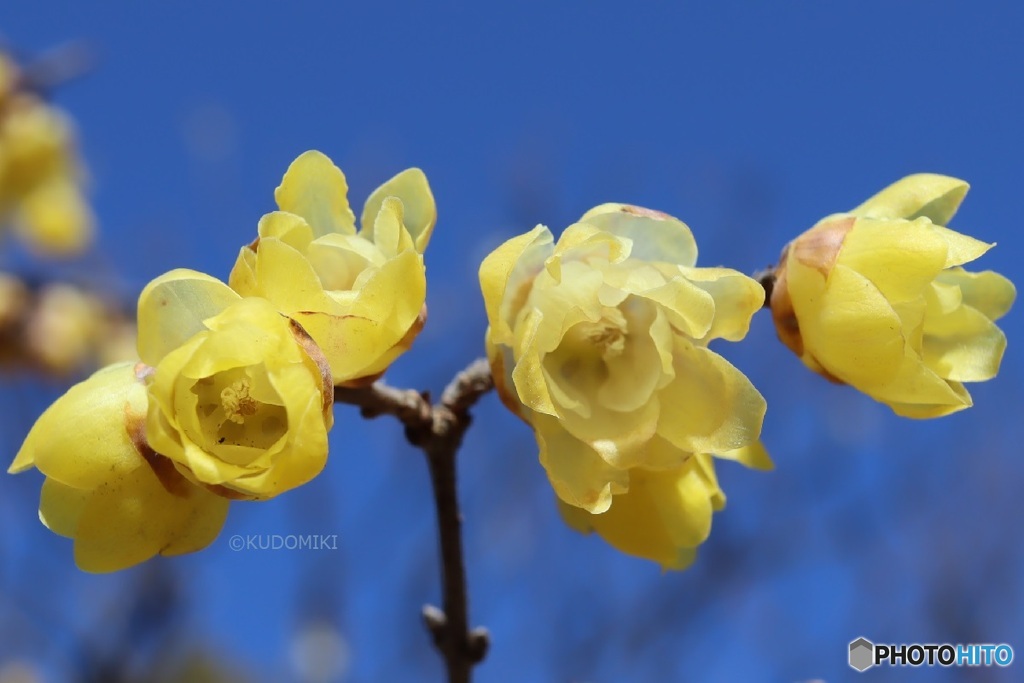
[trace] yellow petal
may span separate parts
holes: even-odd
[[[944,267],[948,268],[961,265],[979,258],[995,245],[994,243],[987,243],[941,226],[934,226],[933,229],[940,237],[946,241],[948,248],[947,258]]]
[[[611,504],[613,493],[624,492],[629,480],[628,472],[610,466],[592,449],[572,436],[561,427],[555,419],[541,415],[534,415],[533,424],[540,451],[540,462],[545,468],[556,494],[564,501],[593,513],[605,512]]]
[[[148,365],[155,366],[170,351],[180,346],[196,333],[206,329],[203,320],[216,315],[240,298],[230,287],[209,275],[188,269],[175,269],[149,282],[140,295],[138,305],[138,343],[139,357]]]
[[[957,211],[969,188],[967,183],[956,178],[935,174],[914,174],[897,181],[872,197],[851,212],[858,215],[881,219],[903,219],[912,220],[924,216],[937,225],[946,225]]]
[[[552,251],[553,236],[546,227],[539,225],[531,231],[507,241],[487,256],[480,265],[479,276],[488,320],[496,340],[504,342],[511,339],[511,323],[524,303],[534,278],[543,267],[543,263]]]
[[[314,149],[304,153],[294,160],[287,170],[280,185],[274,192],[279,209],[303,217],[318,237],[330,233],[355,234],[355,218],[347,199],[348,187],[344,174],[327,156]]]
[[[294,248],[275,238],[261,240],[256,254],[255,265],[256,280],[261,284],[264,296],[283,312],[290,313],[301,310],[333,310],[331,299],[325,293],[320,280],[308,259]]]
[[[144,561],[157,554],[177,554],[201,549],[211,543],[220,531],[227,514],[228,501],[182,479],[168,489],[168,482],[157,477],[152,469],[148,466],[138,468],[123,477],[113,479],[94,490],[81,512],[75,539],[75,562],[82,570],[90,572],[107,572],[120,570]]]
[[[931,310],[940,304],[931,302],[924,322],[922,347],[924,363],[941,378],[960,382],[985,381],[995,376],[998,372],[1006,345],[1005,335],[988,317],[972,307],[962,305],[950,312],[943,314],[938,310]]]
[[[731,341],[738,341],[746,336],[753,316],[764,305],[765,293],[764,288],[756,281],[737,271],[725,268],[682,268],[681,273],[689,282],[709,294],[713,302],[713,319],[703,335],[694,338],[704,341],[721,338]]]
[[[851,269],[870,281],[890,303],[897,303],[917,298],[940,271],[945,267],[947,248],[945,240],[935,232],[935,227],[925,219],[915,221],[858,219],[843,241],[836,263]]]
[[[386,197],[396,197],[401,200],[404,210],[404,224],[413,239],[416,248],[420,253],[424,252],[429,242],[437,218],[435,201],[425,174],[419,168],[410,168],[401,172],[377,188],[366,201],[361,218],[361,224],[364,235],[367,239],[373,240],[374,224]]]
[[[795,258],[787,262],[788,284],[794,310],[799,321],[805,352],[834,376],[868,393],[873,387],[887,384],[903,363],[905,342],[901,332],[902,322],[892,307],[873,284],[855,271],[840,265],[833,268],[827,280],[817,271],[802,264]]]
[[[256,279],[256,253],[249,246],[244,246],[240,250],[235,263],[229,275],[228,286],[242,296],[263,296],[262,284]]]
[[[140,456],[126,428],[126,419],[143,420],[146,409],[145,388],[136,380],[133,363],[124,363],[104,368],[70,389],[43,413],[32,427],[8,472],[17,473],[34,465],[49,478],[66,485],[82,489],[92,489],[107,478],[130,471],[141,464]]]
[[[570,526],[582,531],[596,531],[605,541],[622,552],[658,562],[664,569],[681,569],[690,564],[694,557],[693,549],[707,538],[711,527],[712,507],[708,488],[691,463],[673,471],[655,472],[636,471],[632,474],[628,492],[615,496],[609,510],[601,514],[591,514],[560,501],[560,510]]]
[[[517,330],[517,348],[513,353],[518,360],[512,372],[512,378],[517,396],[521,402],[532,410],[549,415],[557,415],[557,410],[553,404],[548,385],[537,349],[536,342],[537,332],[543,323],[543,314],[538,310],[532,310],[527,315]]]
[[[766,410],[766,401],[742,373],[722,357],[705,348],[693,345],[683,340],[677,340],[674,356],[675,379],[659,393],[662,409],[657,432],[681,449],[690,452],[720,452],[742,447],[757,439]]]
[[[694,266],[697,259],[697,245],[690,230],[686,224],[664,213],[630,205],[610,203],[597,206],[586,213],[579,221],[621,237],[629,238],[633,243],[630,255],[633,259],[668,262],[684,266]]]
[[[275,211],[262,216],[258,225],[258,234],[260,239],[269,238],[276,238],[300,252],[304,253],[314,238],[312,229],[302,216],[282,211]]]
[[[47,477],[42,485],[40,497],[39,512],[40,521],[49,529],[59,535],[73,539],[77,532],[82,513],[92,494],[91,489],[80,489],[65,485],[52,478]]]
[[[903,362],[897,371],[885,384],[879,386],[857,387],[877,400],[890,404],[922,404],[940,406],[951,406],[957,409],[968,406],[970,402],[969,394],[956,383],[945,380],[928,367],[924,361],[912,350],[908,348]]]
[[[365,235],[359,235],[364,239],[371,239],[385,257],[392,258],[400,252],[413,247],[412,238],[404,223],[404,208],[401,200],[395,197],[386,197],[380,205],[380,209],[374,220],[372,231]]]
[[[751,468],[766,471],[774,469],[774,465],[766,449],[761,441],[758,441],[741,448],[733,450],[715,453],[715,456],[724,459],[733,460]]]
[[[1016,292],[1015,287],[1009,279],[993,271],[969,272],[957,267],[943,271],[937,278],[939,282],[959,287],[963,303],[977,310],[991,320],[996,321],[1008,312],[1015,300]]]

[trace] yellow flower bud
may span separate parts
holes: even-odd
[[[903,179],[868,200],[852,212],[827,217],[788,245],[780,259],[770,304],[780,339],[811,368],[832,380],[852,385],[905,417],[924,418],[941,416],[972,406],[971,397],[961,382],[986,381],[997,374],[1006,343],[1004,333],[993,323],[1010,309],[1016,295],[1012,282],[994,272],[969,273],[959,266],[983,255],[992,246],[944,227],[967,192],[967,183],[943,176],[920,174]]]
[[[34,466],[47,476],[42,488],[39,513],[41,521],[54,532],[75,539],[75,563],[86,572],[109,572],[135,565],[157,554],[174,555],[200,550],[210,544],[220,531],[227,513],[228,501],[186,480],[171,463],[148,447],[142,435],[147,411],[146,389],[138,379],[132,363],[106,367],[70,389],[37,420],[8,471],[15,474]]]
[[[371,382],[410,346],[424,323],[426,285],[423,255],[436,221],[435,203],[424,173],[414,168],[402,172],[373,192],[365,204],[359,233],[347,199],[347,184],[344,174],[323,154],[310,150],[292,162],[275,194],[280,211],[265,215],[259,223],[259,239],[241,250],[228,282],[242,295],[264,297],[302,325],[325,352],[335,383],[353,385]]]
[[[323,469],[327,455],[327,433],[333,422],[333,385],[325,358],[299,324],[280,314],[270,302],[257,298],[243,298],[216,279],[194,271],[176,270],[157,278],[145,288],[139,299],[139,353],[143,362],[155,368],[149,387],[150,404],[146,426],[146,438],[155,450],[171,459],[184,475],[222,495],[240,498],[267,499],[307,482]]]
[[[706,346],[714,338],[737,340],[746,335],[752,315],[761,307],[765,295],[759,284],[733,269],[695,267],[696,245],[686,224],[664,214],[626,205],[606,204],[593,209],[565,231],[557,245],[545,226],[506,242],[483,261],[480,277],[489,323],[487,347],[498,392],[505,404],[534,428],[540,451],[540,459],[561,502],[592,515],[613,514],[620,500],[627,510],[645,494],[634,493],[634,482],[662,481],[660,472],[679,471],[698,453],[730,451],[757,442],[766,407],[762,397],[741,372]],[[672,512],[664,518],[672,527],[669,536],[693,538],[688,514]],[[666,553],[639,553],[675,567]],[[620,512],[614,519],[633,519],[633,512]],[[597,521],[590,525],[599,531],[613,528]]]
[[[32,95],[19,93],[11,97],[0,114],[0,222],[10,219],[21,238],[33,249],[42,253],[61,256],[78,253],[88,245],[93,236],[93,217],[79,187],[81,172],[79,168],[71,123],[59,112]]]

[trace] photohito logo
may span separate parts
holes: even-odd
[[[857,671],[862,672],[873,666],[884,664],[892,666],[995,666],[1006,667],[1012,663],[1014,655],[1013,648],[1007,644],[922,644],[918,643],[904,644],[875,644],[862,636],[849,643],[849,665]]]

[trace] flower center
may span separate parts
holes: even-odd
[[[196,420],[189,436],[205,450],[233,464],[246,465],[259,454],[252,451],[231,451],[235,447],[259,450],[269,448],[287,432],[288,422],[287,412],[276,392],[270,387],[264,371],[256,367],[230,369],[198,380],[190,389],[196,397]]]
[[[250,396],[250,383],[247,377],[235,381],[230,385],[222,390],[220,394],[221,404],[227,419],[238,424],[243,424],[246,416],[255,415],[262,404]]]
[[[603,307],[601,319],[595,323],[583,323],[580,331],[584,339],[599,350],[603,358],[607,359],[621,355],[625,348],[627,325],[626,319],[620,310],[610,307]]]

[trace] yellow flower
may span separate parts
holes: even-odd
[[[533,427],[539,445],[540,459],[560,500],[595,516],[645,496],[634,492],[634,482],[661,481],[670,472],[688,468],[694,454],[729,451],[755,443],[767,408],[762,397],[740,371],[706,347],[711,338],[739,339],[747,333],[751,316],[762,306],[764,294],[758,283],[731,269],[694,267],[697,247],[687,226],[665,214],[619,204],[606,204],[593,209],[565,231],[557,245],[545,226],[506,242],[484,260],[479,273],[489,321],[487,348],[497,388],[505,404]],[[664,518],[678,538],[693,538],[691,525],[705,523],[674,512]],[[652,558],[672,565],[664,553]],[[612,513],[630,520],[632,512]]]
[[[944,227],[956,211],[968,188],[966,182],[945,176],[920,173],[900,180],[849,213],[828,216],[787,246],[777,267],[771,307],[780,339],[812,369],[833,380],[851,385],[906,417],[925,418],[945,415],[973,405],[963,382],[985,381],[997,374],[1006,343],[1004,334],[993,322],[1009,311],[1016,295],[1012,282],[992,271],[969,272],[959,267],[982,256],[992,246]]]
[[[173,555],[197,551],[209,545],[218,534],[227,515],[228,500],[192,484],[146,445],[142,435],[147,412],[147,395],[130,362],[107,367],[71,389],[53,404],[36,422],[8,471],[14,474],[35,466],[46,476],[41,493],[39,515],[43,523],[54,532],[75,539],[75,563],[86,572],[109,572],[135,565],[157,554]]]
[[[262,298],[242,298],[222,282],[198,272],[180,269],[167,273],[147,285],[138,300],[139,355],[143,362],[155,368],[149,387],[150,402],[145,435],[153,449],[172,460],[184,475],[224,496],[266,499],[305,483],[318,474],[325,465],[328,450],[327,433],[333,422],[333,383],[324,357],[302,328]]]
[[[426,280],[422,254],[428,243],[437,217],[434,200],[424,173],[415,167],[402,172],[374,191],[367,200],[361,218],[362,229],[357,234],[354,215],[348,204],[346,176],[324,154],[310,150],[292,162],[275,194],[280,211],[264,215],[259,224],[259,238],[249,246],[242,248],[228,283],[243,296],[263,296],[302,325],[325,352],[336,384],[358,384],[373,381],[403,352],[409,348],[425,321]]]
[[[597,532],[605,541],[622,552],[656,561],[665,569],[681,570],[690,565],[695,558],[697,547],[707,539],[711,529],[712,513],[724,507],[726,499],[718,484],[712,456],[705,454],[695,454],[679,467],[667,470],[649,470],[638,468],[631,471],[630,487],[626,493],[616,495],[608,512],[594,515],[559,500],[559,509],[567,524],[581,533]],[[721,457],[738,460],[760,469],[771,469],[772,463],[759,443],[738,451],[723,453]]]
[[[33,249],[42,253],[61,256],[79,253],[90,243],[93,233],[93,216],[79,188],[81,172],[75,148],[72,126],[62,114],[32,94],[16,93],[6,98],[0,117],[0,222],[11,221],[20,237]]]

